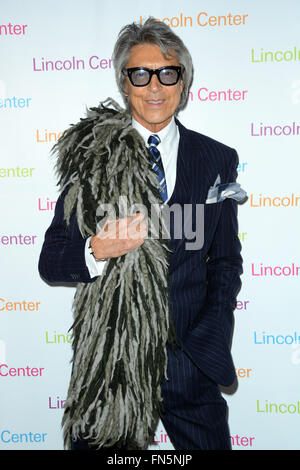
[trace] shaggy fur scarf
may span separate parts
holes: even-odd
[[[175,330],[171,320],[168,293],[168,270],[170,250],[166,239],[161,237],[152,238],[148,236],[140,247],[123,256],[108,260],[103,274],[90,283],[79,283],[74,297],[73,350],[73,369],[63,419],[65,448],[71,449],[71,439],[86,438],[99,448],[126,444],[129,449],[146,449],[151,444],[162,407],[161,384],[167,377],[167,342],[174,346],[176,342]],[[158,217],[162,202],[156,173],[151,167],[150,154],[142,138],[131,124],[131,115],[110,99],[87,111],[87,117],[65,131],[52,150],[58,153],[57,169],[61,191],[66,190],[64,210],[66,224],[75,213],[82,236],[86,238],[97,233],[104,216],[97,215],[100,204],[107,203],[113,206],[117,218],[129,216],[127,210],[135,204],[143,204],[149,213],[156,209]],[[122,204],[120,196],[125,197],[127,204]]]

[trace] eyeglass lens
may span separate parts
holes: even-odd
[[[162,69],[158,72],[158,76],[159,80],[162,84],[169,85],[175,84],[177,82],[179,73],[177,69],[172,69],[167,67]],[[150,81],[150,72],[146,69],[141,69],[131,72],[131,78],[133,83],[138,86],[147,85]]]

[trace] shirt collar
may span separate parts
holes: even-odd
[[[173,115],[170,123],[160,131],[155,133],[156,134],[158,135],[161,141],[158,145],[163,147],[161,148],[168,148],[176,139],[178,129]],[[132,117],[132,125],[140,134],[143,138],[146,144],[150,135],[155,134],[147,129],[138,122]]]

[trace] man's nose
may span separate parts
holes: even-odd
[[[149,90],[155,91],[157,89],[161,88],[162,85],[160,83],[158,79],[157,75],[153,74],[151,78],[150,82],[148,86],[151,89]]]

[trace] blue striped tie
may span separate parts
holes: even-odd
[[[150,154],[153,156],[152,164],[153,162],[152,168],[156,172],[158,176],[158,180],[161,186],[161,195],[164,202],[167,200],[167,189],[165,177],[160,153],[157,147],[157,146],[160,142],[160,139],[158,135],[154,134],[150,136],[148,140]]]

